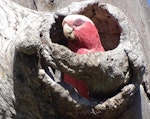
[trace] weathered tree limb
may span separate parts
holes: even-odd
[[[117,77],[120,81],[122,77],[125,81],[129,79],[129,70],[131,70],[128,63],[130,63],[131,64],[133,69],[138,68],[141,70],[141,75],[143,75],[144,69],[144,62],[143,58],[144,58],[141,52],[141,47],[138,42],[138,39],[137,33],[134,29],[133,30],[124,16],[125,15],[120,13],[118,16],[115,13],[114,16],[119,22],[122,28],[122,32],[120,38],[120,43],[118,47],[116,49],[102,53],[98,53],[85,55],[77,55],[71,52],[65,52],[68,50],[64,48],[55,44],[48,44],[51,48],[52,58],[53,56],[54,60],[61,70],[65,71],[64,72],[72,74],[74,76],[78,75],[77,76],[78,78],[90,80],[91,79],[93,83],[93,80],[101,79],[105,81],[110,79],[108,77],[112,78]],[[106,5],[105,9],[107,8],[108,10],[112,7]],[[102,3],[101,7],[105,6]],[[115,8],[110,9],[113,11]],[[91,76],[91,73],[95,74]],[[107,76],[107,79],[103,78]],[[119,86],[119,81],[117,81],[117,82]],[[106,82],[100,82],[103,84]],[[99,82],[98,85],[102,85]],[[139,55],[141,57],[136,57]],[[131,32],[133,33],[131,35],[130,31]],[[133,39],[137,39],[137,40],[133,40]],[[134,47],[136,44],[136,48]],[[137,50],[139,51],[137,54]],[[63,11],[67,12],[66,10]],[[78,13],[80,13],[79,12],[75,11]],[[82,9],[84,8],[83,6]],[[120,19],[119,17],[120,14]],[[117,69],[120,68],[122,69]],[[79,10],[80,11],[80,7]]]
[[[65,65],[59,65],[59,64],[63,63],[63,59],[65,63],[69,61],[76,61],[76,60],[68,60],[68,58],[73,58],[71,57],[76,55],[75,54],[68,51],[67,50],[66,54],[64,54],[65,52],[65,47],[64,49],[61,47],[60,46],[56,47],[54,46],[56,45],[50,44],[51,48],[51,50],[49,50],[50,53],[52,49],[52,57],[52,58],[51,58],[47,60],[49,61],[53,58],[55,59],[54,61],[58,63],[55,64],[58,64],[60,68],[62,66],[65,70],[61,69],[64,71],[67,71],[67,68],[66,67],[70,65],[71,68],[72,66],[72,65],[76,64],[77,66],[76,62],[71,63],[73,62],[67,64],[67,65],[63,66]],[[136,83],[135,87],[139,85],[143,74],[143,65],[142,67],[143,63],[143,60],[141,60],[141,62],[136,62],[136,57],[131,57],[133,56],[132,53],[134,54],[131,49],[129,49],[128,45],[132,45],[132,43],[130,44],[131,43],[127,44],[127,49],[125,49],[126,54],[127,52],[128,57],[130,57],[133,59],[129,59],[130,62],[133,67],[132,67],[133,69],[131,70],[135,71],[133,70],[138,71],[134,69],[138,68],[141,73],[140,74],[141,76],[140,77],[138,76],[140,79],[138,83],[136,81]],[[62,96],[60,96],[61,97],[59,98],[58,94],[55,99],[57,99],[55,100],[57,104],[58,108],[62,109],[63,108],[62,104],[63,103],[59,104],[59,101]],[[63,116],[68,116],[67,112],[68,113],[74,112],[72,110],[72,108],[66,109],[69,110],[62,113],[63,112],[59,112],[65,115]],[[118,103],[116,103],[112,106],[116,106],[116,109],[115,111],[120,108],[119,107],[121,107],[120,104],[121,105],[125,104],[126,101],[122,101],[124,102],[121,102],[117,109],[117,106]],[[128,90],[127,92],[129,91],[130,93],[127,93],[127,94],[129,94],[129,97],[126,95],[125,97],[127,96],[129,98],[132,93],[133,93],[135,89],[136,88],[131,88],[132,91],[131,92]],[[100,110],[107,106],[102,107],[100,106],[102,108],[98,108],[98,111],[96,112],[99,112],[98,115],[102,116]],[[109,112],[107,108],[105,108],[106,113],[103,113],[105,117],[110,118],[105,115],[106,114]],[[73,72],[69,68],[68,73],[70,70],[71,74],[75,72],[75,74],[77,73],[73,70]],[[81,64],[85,64],[82,59],[81,62],[82,63],[78,62],[82,67],[82,65]],[[76,116],[73,118],[77,118],[80,114],[75,113]],[[63,97],[65,97],[68,99],[68,94],[67,96],[63,94]],[[106,105],[112,105],[108,103],[109,101],[106,101]],[[83,75],[81,75],[82,73],[78,72],[81,76],[81,79]],[[120,98],[118,100],[123,97],[121,97],[120,96],[122,94],[119,94],[119,96]],[[86,112],[86,116],[87,116],[90,111],[89,110],[87,114]],[[88,66],[85,68],[88,68],[89,65],[85,65],[83,66]],[[93,114],[90,114],[89,117],[93,116]],[[117,97],[116,95],[115,99],[116,101]],[[81,109],[80,112],[82,112],[82,108],[79,109]],[[85,58],[84,59],[87,59],[85,54]],[[133,64],[132,60],[135,61]],[[46,58],[47,56],[49,54],[46,54]],[[52,66],[53,66],[54,62],[53,61]],[[61,95],[61,92],[60,94],[59,91],[58,92],[59,94]],[[136,68],[136,63],[137,63],[137,67]],[[59,57],[55,57],[55,55],[57,56]],[[97,64],[95,63],[97,62],[93,63],[93,64]],[[142,63],[142,64],[138,64],[138,63]],[[74,69],[76,69],[75,67],[74,65]],[[125,94],[126,94],[125,92],[122,93]],[[114,114],[114,111],[110,110],[113,112]],[[83,70],[84,73],[84,71],[85,71],[87,70]],[[62,88],[59,89],[63,90]],[[58,99],[58,101],[56,101],[56,100]],[[111,101],[112,103],[113,101],[113,100]],[[71,111],[71,112],[69,111],[70,109]],[[100,63],[99,61],[98,64]],[[82,70],[79,70],[81,71],[82,72]],[[79,75],[77,75],[78,76],[79,78]],[[98,117],[100,116],[95,116]],[[137,43],[136,41],[135,43]],[[63,50],[64,52],[62,52]],[[67,55],[67,59],[66,57]],[[81,59],[80,57],[79,59]],[[88,64],[88,62],[86,63]],[[104,64],[103,66],[105,66]],[[141,65],[141,67],[139,66]],[[78,71],[77,69],[76,71]],[[134,85],[132,86],[134,87]],[[56,85],[55,87],[57,87]],[[136,35],[136,32],[135,33]],[[80,60],[77,60],[78,61]],[[86,61],[88,60],[85,60]],[[79,113],[79,110],[78,111]]]
[[[0,118],[5,118],[9,119],[16,118],[20,119],[21,118],[31,119],[44,118],[55,118],[55,112],[52,106],[50,95],[48,91],[46,91],[46,87],[43,86],[41,82],[33,79],[38,79],[36,74],[38,73],[37,67],[38,67],[36,55],[30,55],[20,54],[15,48],[23,39],[28,40],[28,44],[34,44],[34,48],[30,47],[26,47],[31,53],[30,54],[36,53],[36,49],[38,45],[38,39],[41,33],[43,33],[43,37],[49,37],[49,31],[50,25],[53,20],[52,14],[37,13],[37,12],[24,8],[8,0],[0,1],[0,17],[1,15],[0,24],[0,54],[1,52],[0,59],[0,85],[1,91],[0,102]],[[26,38],[30,36],[35,39],[34,43],[28,38]],[[29,31],[25,30],[27,27],[35,30]],[[32,31],[36,35],[30,35]],[[40,95],[37,98],[36,95]],[[21,53],[21,48],[20,51]],[[43,87],[43,91],[42,88]]]
[[[57,12],[57,19],[54,19],[53,14],[49,13],[40,13],[23,8],[7,0],[4,0],[0,2],[1,8],[3,8],[0,12],[3,16],[1,21],[0,36],[0,46],[1,50],[0,65],[1,78],[6,80],[1,80],[0,84],[3,85],[1,92],[2,97],[0,98],[1,104],[1,114],[3,118],[19,118],[38,119],[56,118],[57,116],[67,118],[98,118],[109,119],[118,116],[118,113],[121,113],[132,99],[142,80],[145,66],[143,55],[136,30],[132,28],[125,17],[119,18],[118,13],[114,14],[115,8],[105,5],[100,8],[104,14],[108,12],[114,16],[111,22],[115,19],[119,20],[119,24],[123,30],[120,39],[119,45],[116,49],[117,43],[109,49],[115,49],[104,53],[98,53],[79,56],[70,51],[66,48],[57,44],[51,43],[51,40],[57,42],[62,36],[60,26],[63,17],[67,14]],[[115,78],[118,83],[118,77],[122,79],[122,81],[119,85],[130,78],[130,82],[118,92],[110,98],[103,100],[88,100],[83,98],[70,86],[62,82],[55,82],[56,78],[50,67],[48,68],[49,64],[55,68],[57,68],[74,76],[88,80],[91,78],[95,80],[103,75],[107,79]],[[94,8],[99,11],[99,4],[91,2],[75,3],[71,6],[78,5],[71,11],[65,13],[82,13],[86,15],[83,8],[87,8],[89,11]],[[109,61],[111,65],[105,65],[105,61]],[[60,38],[51,34],[60,34]],[[93,62],[89,62],[96,58],[94,57],[99,57]],[[115,55],[119,54],[120,61]],[[132,77],[125,76],[129,73]],[[107,59],[108,58],[113,59],[118,62]],[[105,30],[103,31],[101,31],[105,36]],[[87,77],[82,75],[88,73]],[[114,70],[109,73],[109,69]],[[118,34],[119,30],[114,31]],[[96,72],[92,72],[91,68],[95,71]],[[3,6],[7,6],[4,10]],[[128,72],[132,69],[132,73]],[[117,36],[113,39],[119,38]],[[108,46],[105,47],[109,50]],[[97,20],[94,17],[93,20]],[[56,27],[55,23],[58,23]],[[57,28],[57,31],[53,30]],[[118,66],[113,68],[112,66]],[[102,10],[106,8],[107,10]]]

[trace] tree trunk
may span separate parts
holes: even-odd
[[[1,7],[0,12],[1,19],[0,20],[0,91],[1,89],[0,98],[0,118],[5,119],[56,119],[65,118],[74,119],[79,118],[96,119],[100,118],[105,119],[110,119],[115,118],[128,119],[132,118],[137,119],[149,119],[150,106],[149,105],[150,92],[149,85],[149,72],[150,68],[148,64],[150,60],[148,56],[149,40],[150,27],[146,18],[148,8],[143,7],[145,3],[140,4],[140,0],[134,2],[129,0],[121,1],[97,0],[100,2],[84,1],[67,6],[74,0],[66,0],[63,5],[60,1],[36,0],[38,1],[24,1],[12,0],[32,9],[45,12],[38,12],[20,6],[8,0],[4,0],[0,2]],[[62,31],[61,24],[63,18],[67,15],[72,13],[76,13],[85,15],[91,18],[97,26],[102,38],[102,43],[106,51],[107,52],[84,55],[79,55],[75,54],[65,47],[66,45]],[[112,96],[105,98],[95,99],[97,98],[86,99],[80,96],[73,87],[61,81],[61,74],[58,70],[69,74],[82,80],[83,79],[88,80],[90,88],[94,83],[94,87],[102,87],[102,83],[106,83],[104,88]],[[111,4],[102,4],[99,2],[109,3]],[[111,79],[113,82],[109,83]]]

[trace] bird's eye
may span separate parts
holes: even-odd
[[[74,25],[76,26],[80,26],[84,23],[86,22],[81,19],[77,19],[76,21],[75,19]]]

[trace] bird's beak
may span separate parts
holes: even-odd
[[[66,23],[64,23],[63,26],[63,30],[65,37],[71,39],[69,40],[74,40],[75,38],[74,33],[74,29]]]

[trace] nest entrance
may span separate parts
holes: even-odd
[[[119,43],[122,30],[116,18],[113,17],[107,10],[102,7],[104,6],[100,6],[97,4],[92,4],[85,7],[85,8],[76,12],[72,11],[72,13],[67,13],[70,14],[79,14],[84,15],[88,17],[93,21],[97,28],[99,32],[101,40],[103,46],[106,51],[114,49],[118,46]],[[64,36],[63,33],[62,26],[61,24],[64,17],[68,15],[67,14],[63,14],[64,11],[62,10],[57,14],[56,21],[53,25],[51,29],[50,30],[50,35],[52,42],[55,42],[62,45],[67,45],[67,41]]]
[[[121,90],[115,92],[115,94],[109,98],[108,98],[100,103],[100,102],[96,100],[97,104],[93,103],[95,101],[90,101],[89,108],[83,108],[80,111],[76,105],[71,107],[70,104],[70,97],[66,95],[65,99],[69,99],[66,101],[70,107],[66,111],[66,103],[63,105],[61,100],[56,98],[55,99],[59,109],[63,109],[59,112],[64,116],[67,117],[69,116],[74,119],[79,118],[92,118],[99,119],[97,118],[110,119],[115,118],[124,111],[129,104],[133,101],[132,99],[141,82],[145,70],[143,62],[142,52],[139,50],[141,47],[139,43],[139,39],[138,35],[136,31],[131,25],[124,13],[123,13],[118,9],[108,4],[104,4],[84,1],[80,3],[74,3],[70,5],[66,8],[62,9],[56,13],[55,22],[50,30],[50,37],[53,42],[67,46],[67,41],[64,36],[61,23],[64,17],[70,14],[79,14],[84,15],[90,18],[95,24],[99,32],[102,44],[106,51],[103,55],[96,56],[92,59],[98,59],[105,62],[98,62],[101,66],[103,65],[106,72],[102,73],[107,75],[106,78],[110,78],[110,80],[114,78],[118,81],[125,81],[123,86]],[[63,56],[61,51],[66,51],[64,50],[59,50],[59,45],[54,44],[58,47],[54,50],[59,51],[54,55]],[[82,104],[86,107],[85,100],[81,98],[76,99],[78,104]],[[102,76],[99,72],[97,73],[94,72],[93,76],[97,74],[95,79],[100,76]],[[69,62],[68,57],[66,61],[63,59],[61,63]],[[60,60],[59,56],[56,60]],[[62,94],[62,89],[59,93]],[[65,112],[62,112],[64,109],[65,106]],[[65,92],[69,90],[64,89]],[[72,112],[70,108],[74,109]],[[107,51],[111,49],[113,51]],[[105,53],[109,53],[106,56]],[[99,69],[94,71],[100,71]],[[114,83],[118,85],[118,82]],[[79,111],[73,111],[77,109]],[[74,61],[73,59],[69,61]],[[107,60],[112,59],[114,60]],[[84,58],[87,59],[89,58]],[[74,64],[76,63],[71,63]],[[58,65],[61,66],[63,65]],[[92,70],[93,73],[93,68]]]

